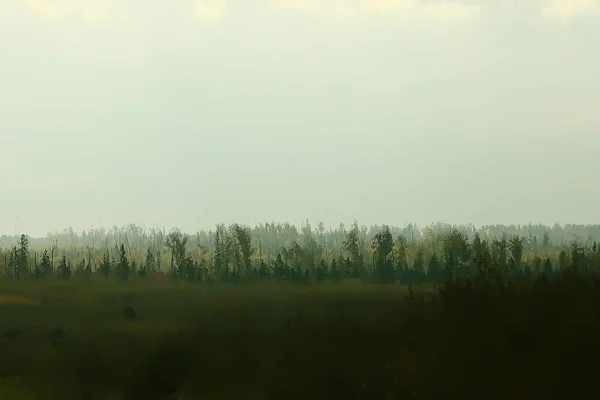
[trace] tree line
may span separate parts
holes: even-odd
[[[600,247],[589,234],[587,238],[577,237],[569,242],[551,240],[550,229],[545,230],[540,238],[534,235],[480,233],[467,227],[438,225],[437,230],[431,228],[420,231],[411,225],[402,230],[385,225],[369,230],[355,222],[347,231],[342,225],[337,233],[330,231],[328,236],[321,225],[314,231],[308,222],[300,231],[288,224],[267,224],[253,229],[235,224],[228,227],[219,224],[215,230],[204,234],[188,235],[176,229],[167,234],[163,231],[148,233],[138,229],[131,234],[131,226],[110,246],[106,237],[101,247],[73,242],[71,246],[59,248],[57,241],[48,248],[30,249],[30,238],[23,234],[13,246],[1,249],[0,260],[4,260],[4,277],[9,279],[80,278],[85,279],[114,277],[125,280],[162,274],[196,283],[249,283],[264,280],[284,281],[299,284],[315,284],[356,278],[366,283],[439,284],[449,281],[467,281],[476,276],[515,282],[530,282],[537,279],[551,280],[568,273],[596,273],[600,271]]]

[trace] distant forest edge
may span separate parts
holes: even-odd
[[[307,220],[300,228],[288,223],[265,223],[252,227],[236,225],[217,225],[215,229],[190,234],[177,230],[144,229],[135,225],[105,229],[91,229],[77,234],[71,227],[60,233],[49,234],[44,238],[30,238],[25,235],[0,237],[0,275],[14,279],[54,276],[63,278],[78,277],[84,278],[113,276],[126,280],[137,276],[168,275],[194,282],[250,282],[262,279],[308,283],[354,278],[369,283],[441,283],[448,279],[468,279],[484,270],[495,271],[505,277],[528,281],[543,274],[547,279],[566,269],[582,271],[600,271],[600,251],[597,241],[600,237],[600,225],[488,225],[477,228],[472,225],[459,226],[440,223],[421,228],[412,223],[402,227],[353,225],[326,229],[321,222],[314,228]]]

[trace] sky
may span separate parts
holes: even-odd
[[[0,5],[0,234],[24,233],[36,237],[71,226],[77,230],[133,223],[150,228],[211,229],[218,223],[302,222],[307,219],[334,227],[357,219],[360,224],[499,223],[600,223],[600,51],[600,0],[143,0],[1,0]]]

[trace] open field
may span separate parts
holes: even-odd
[[[179,398],[196,398],[195,393],[207,393],[219,398],[261,398],[287,388],[307,390],[308,382],[317,383],[314,376],[326,377],[325,370],[334,371],[340,366],[353,367],[344,361],[362,353],[381,358],[380,367],[385,367],[385,356],[373,350],[383,342],[369,343],[370,327],[374,327],[393,303],[403,303],[407,288],[399,286],[366,286],[352,282],[312,287],[277,284],[249,285],[190,285],[180,281],[155,282],[138,279],[128,282],[3,282],[0,286],[0,305],[0,350],[3,354],[0,385],[2,398],[45,398],[48,388],[68,398],[108,398],[112,395],[121,395],[143,370],[148,360],[165,358],[150,375],[168,376],[170,370],[180,368],[185,364]],[[132,307],[138,315],[129,319],[123,312],[124,307]],[[162,348],[174,347],[174,354],[161,355]],[[365,341],[355,341],[356,335],[365,335]],[[374,368],[370,363],[362,367]],[[138,398],[150,398],[140,394]]]
[[[431,301],[419,302],[420,293],[431,292],[430,288],[416,289],[415,300],[409,301],[406,285],[364,285],[353,281],[315,286],[268,283],[252,285],[193,285],[177,280],[153,281],[138,279],[130,281],[46,282],[2,281],[0,288],[4,300],[0,306],[0,398],[16,399],[198,399],[441,398],[530,398],[547,392],[586,396],[595,389],[590,384],[600,371],[593,358],[598,354],[593,307],[581,304],[576,314],[566,305],[551,311],[571,315],[532,315],[523,298],[503,303],[494,315],[474,317],[473,312],[442,311]],[[135,311],[135,316],[124,311],[128,306]]]

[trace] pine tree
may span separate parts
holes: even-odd
[[[216,232],[215,240],[214,245],[215,246],[213,263],[214,273],[215,280],[218,282],[222,281],[226,277],[225,270],[225,263],[223,251],[222,240],[221,241],[222,233],[222,228],[218,225]]]
[[[343,248],[348,252],[350,261],[354,264],[359,263],[360,253],[361,253],[358,235],[359,235],[359,230],[358,223],[355,221],[351,230],[346,234],[346,238],[342,244]]]
[[[18,270],[18,250],[16,246],[13,246],[9,252],[9,256],[7,268],[7,274],[13,279],[17,279],[19,271]]]
[[[99,275],[106,278],[107,277],[111,274],[112,270],[112,263],[110,259],[108,248],[103,254],[102,259],[100,262],[98,270]]]
[[[91,279],[92,275],[92,268],[90,260],[90,258],[89,256],[85,267],[85,279]]]
[[[419,250],[414,261],[412,271],[413,275],[412,280],[411,278],[412,283],[421,284],[424,282],[426,276],[425,273],[423,255],[423,251]]]
[[[331,279],[335,282],[339,281],[340,279],[337,262],[335,258],[334,257],[331,264],[330,273]]]
[[[524,239],[520,238],[515,234],[509,241],[511,261],[514,265],[514,269],[518,272],[521,268],[522,261],[524,246],[523,247]]]
[[[174,270],[170,272],[178,276],[183,276],[182,270],[183,270],[186,257],[186,246],[188,241],[188,237],[183,235],[180,230],[174,230],[166,237],[166,246],[171,250],[172,260],[172,267]]]
[[[288,266],[283,260],[281,253],[278,253],[276,259],[273,263],[274,277],[279,281],[288,279],[290,275],[290,271]]]
[[[137,263],[135,259],[133,259],[130,264],[129,273],[130,275],[133,274],[137,273],[141,267],[142,266],[138,267],[137,264]]]
[[[260,260],[260,265],[259,272],[260,278],[267,278],[270,276],[270,272],[268,267],[266,263],[265,263],[263,259]]]
[[[355,272],[354,264],[350,259],[348,256],[347,258],[343,260],[344,268],[343,267],[344,273],[344,278],[347,279],[354,278]]]
[[[242,275],[247,276],[251,275],[252,269],[252,262],[251,258],[255,251],[252,247],[251,240],[252,238],[250,229],[245,227],[240,227],[237,223],[234,227],[234,233],[238,243],[241,254],[241,260],[243,268]]]
[[[440,264],[437,256],[435,252],[434,252],[429,261],[428,265],[427,274],[429,282],[436,284],[440,284],[444,283],[445,278],[443,269]]]
[[[565,271],[567,267],[567,255],[566,251],[562,250],[561,250],[559,254],[558,261],[558,268],[561,273]]]
[[[38,268],[38,272],[40,277],[47,277],[51,275],[52,273],[52,267],[51,263],[50,256],[47,250],[44,250],[42,257],[41,262],[37,268]]]
[[[85,279],[87,275],[87,265],[86,260],[84,257],[77,265],[75,272],[75,276],[79,278],[83,278]]]
[[[28,259],[29,253],[29,241],[26,235],[21,235],[19,243],[19,246],[16,251],[16,260],[17,278],[28,275],[29,273]]]
[[[376,266],[377,276],[379,283],[394,283],[393,268],[393,262],[389,257],[392,252],[394,244],[393,242],[393,238],[389,230],[389,227],[384,225],[381,231],[375,235],[372,245],[375,265]]]
[[[130,274],[130,265],[126,253],[125,248],[122,242],[119,249],[119,260],[116,266],[116,271],[115,271],[121,280],[127,280]]]
[[[543,272],[546,277],[546,278],[548,281],[552,280],[553,276],[553,271],[552,264],[549,258],[546,258],[544,265]]]
[[[324,259],[321,259],[321,260],[317,269],[317,275],[316,280],[318,283],[323,282],[328,274],[328,268],[327,264]]]
[[[156,264],[156,260],[153,253],[152,252],[150,247],[148,247],[146,257],[145,263],[143,266],[146,275],[147,274],[153,274],[156,272],[157,268]]]
[[[59,262],[59,264],[57,270],[58,277],[61,279],[69,279],[71,276],[71,270],[67,262],[66,256],[64,254]]]

